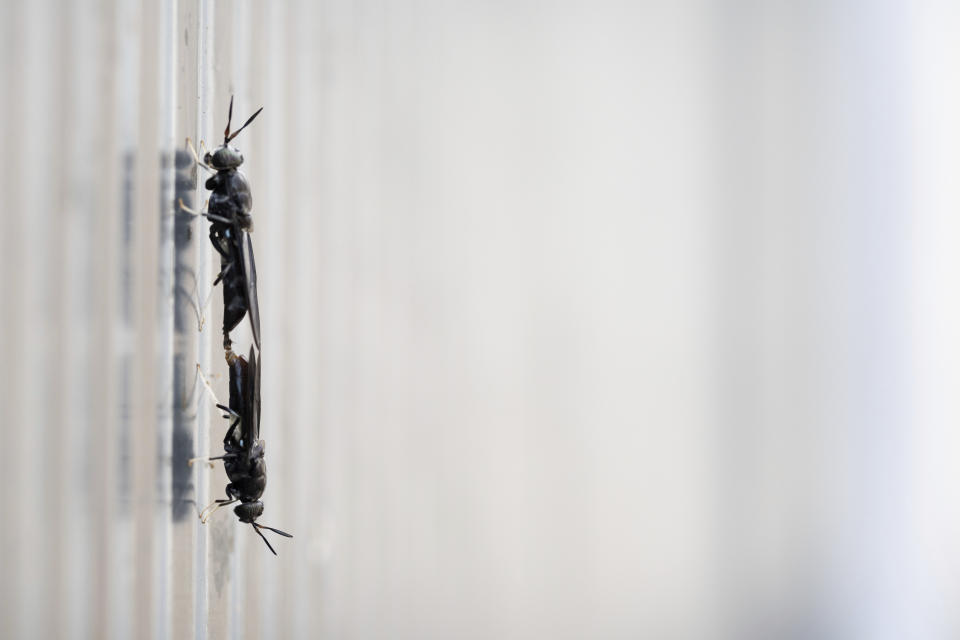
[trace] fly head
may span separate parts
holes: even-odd
[[[244,161],[243,157],[239,150],[226,144],[224,144],[211,152],[207,152],[204,157],[204,162],[209,166],[217,170],[226,170],[238,168]]]
[[[255,502],[244,502],[234,508],[234,512],[243,523],[252,523],[264,512],[264,506],[263,502],[259,500]]]
[[[255,502],[245,502],[235,508],[234,511],[239,517],[241,522],[251,524],[255,531],[263,540],[271,552],[275,555],[277,555],[273,547],[261,531],[265,529],[285,537],[291,538],[294,537],[290,534],[275,528],[260,524],[254,521],[263,513],[264,505],[260,500]]]

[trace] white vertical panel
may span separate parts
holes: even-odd
[[[5,154],[0,160],[0,185],[5,201],[0,207],[0,221],[5,225],[5,233],[0,234],[0,267],[7,274],[16,266],[19,253],[21,217],[9,213],[20,208],[18,160],[13,154]],[[0,81],[11,93],[17,90],[17,70],[13,63],[21,41],[20,7],[11,3],[0,3]],[[13,451],[19,444],[15,428],[17,409],[15,405],[19,383],[12,366],[0,370],[0,400],[0,430],[8,447]],[[19,331],[19,313],[11,312],[10,305],[15,301],[19,302],[21,284],[19,278],[0,278],[0,295],[4,302],[4,312],[0,314],[0,348],[15,362],[13,355],[16,342],[15,334]],[[0,581],[0,635],[14,638],[17,629],[18,593],[19,585],[13,580]],[[15,121],[20,111],[20,100],[0,100],[0,135],[5,144],[13,144],[18,140]],[[0,546],[4,549],[19,549],[19,527],[0,527]],[[0,572],[11,577],[19,577],[18,559],[16,554],[0,554]],[[10,513],[22,513],[16,497],[11,496]],[[13,460],[9,469],[20,469]]]
[[[233,39],[233,49],[235,68],[234,92],[243,97],[249,109],[264,106],[265,111],[244,135],[243,146],[245,160],[244,169],[251,183],[253,202],[254,233],[253,240],[258,267],[258,280],[262,283],[270,270],[267,246],[269,234],[262,231],[271,228],[273,219],[283,215],[273,204],[265,190],[266,169],[271,163],[264,145],[270,138],[269,122],[277,118],[268,89],[270,78],[268,72],[272,63],[268,54],[270,42],[266,37],[267,22],[264,15],[271,9],[266,5],[249,0],[237,3]],[[262,573],[264,566],[274,560],[264,556],[261,542],[248,536],[237,535],[237,555],[245,580],[237,595],[242,614],[232,630],[238,638],[262,638],[261,623],[265,614],[263,596],[267,587]],[[266,300],[272,296],[259,284],[259,296],[267,295],[267,299],[261,299],[261,341],[267,350],[264,376],[277,366],[272,360],[277,340],[272,318],[263,315],[273,305]],[[263,402],[266,411],[262,419],[262,428],[266,437],[275,421],[271,416],[270,401],[265,395]],[[272,445],[267,444],[271,452],[267,457],[269,474],[268,495],[272,492],[275,465],[271,465],[272,458]]]
[[[289,112],[288,73],[289,21],[293,8],[288,4],[273,3],[265,6],[257,6],[258,32],[254,37],[262,41],[260,71],[263,75],[259,88],[265,108],[256,125],[255,161],[248,170],[254,200],[255,248],[257,260],[261,313],[263,360],[261,437],[265,440],[268,483],[263,499],[265,506],[262,522],[286,530],[282,500],[284,474],[279,468],[284,455],[284,436],[294,403],[296,383],[284,374],[290,367],[289,355],[300,347],[294,331],[295,320],[287,310],[290,297],[296,293],[286,275],[293,248],[287,243],[293,230],[290,226],[290,185],[288,173],[292,167],[286,162],[289,139],[297,127]],[[284,637],[284,595],[281,582],[284,571],[295,558],[283,548],[290,547],[281,540],[278,559],[260,549],[257,593],[259,597],[257,627],[247,630],[253,637],[272,638]],[[262,545],[248,542],[248,558]]]
[[[209,129],[211,118],[212,89],[211,80],[213,47],[216,40],[212,5],[208,2],[197,2],[192,5],[195,12],[191,17],[194,48],[191,49],[193,66],[182,80],[185,84],[184,91],[190,98],[185,111],[188,115],[181,125],[196,147]],[[194,268],[190,275],[192,296],[197,307],[202,329],[191,353],[204,375],[211,376],[211,342],[218,343],[216,315],[204,303],[212,300],[210,293],[212,279],[208,244],[205,240],[205,220],[197,218],[190,224],[191,236],[189,259]],[[218,637],[223,635],[222,623],[212,622],[208,613],[210,608],[211,568],[210,540],[209,531],[195,519],[192,524],[195,530],[196,548],[193,554],[194,600],[194,632],[197,638]],[[213,455],[209,446],[211,417],[210,399],[201,380],[196,380],[193,386],[196,412],[192,455],[198,457]],[[211,500],[208,466],[203,464],[195,464],[192,473],[196,514]],[[207,175],[199,166],[190,171],[196,180],[192,195],[192,209],[202,211],[207,192],[203,188]],[[199,323],[195,328],[185,328],[185,340],[189,340],[190,332],[201,327]],[[184,141],[177,139],[178,148],[183,149]],[[175,459],[173,464],[183,464],[182,459]],[[185,371],[189,363],[184,360]],[[193,159],[185,157],[188,163]]]
[[[137,90],[139,95],[138,114],[138,136],[131,141],[134,151],[134,214],[131,218],[132,259],[131,266],[135,285],[131,287],[134,343],[133,371],[130,376],[132,390],[130,442],[131,503],[135,549],[134,560],[133,635],[137,637],[154,637],[156,625],[153,549],[156,543],[154,516],[155,496],[157,410],[155,379],[157,363],[154,357],[143,357],[156,352],[155,325],[158,281],[157,274],[159,223],[159,160],[158,107],[160,84],[158,79],[164,50],[158,26],[164,24],[171,9],[170,3],[142,3],[143,30],[141,34],[140,63]]]
[[[637,633],[695,638],[705,623],[694,586],[703,585],[706,526],[702,399],[707,356],[702,352],[705,284],[701,249],[705,206],[700,193],[684,186],[702,177],[703,94],[693,5],[641,12],[577,6],[556,9],[436,4],[395,12],[377,2],[329,7],[326,71],[328,134],[316,141],[327,177],[318,198],[323,270],[308,287],[325,302],[318,321],[329,341],[324,341],[320,429],[330,428],[321,456],[318,494],[330,496],[319,508],[331,528],[329,616],[332,637],[575,637]],[[309,561],[323,567],[324,542]]]
[[[202,221],[178,207],[181,199],[188,208],[200,209],[197,193],[197,170],[184,142],[188,135],[195,140],[201,98],[199,90],[204,58],[205,24],[201,2],[178,2],[171,37],[177,63],[174,69],[175,107],[169,155],[175,187],[161,206],[172,208],[172,361],[172,439],[170,466],[172,489],[168,517],[171,521],[172,613],[171,638],[191,637],[205,618],[206,607],[198,599],[198,592],[203,586],[202,576],[206,576],[206,564],[197,560],[203,540],[198,534],[196,515],[198,510],[197,472],[204,465],[188,466],[187,460],[202,454],[197,449],[197,433],[204,428],[209,404],[198,375],[197,365],[205,366],[202,344],[209,343],[208,334],[200,334],[202,293],[200,281],[205,280],[202,244],[197,230],[202,228]]]
[[[909,233],[911,266],[914,275],[907,308],[912,326],[910,336],[917,346],[910,371],[917,394],[911,417],[912,442],[907,454],[913,487],[911,521],[914,525],[914,548],[918,551],[917,573],[912,576],[910,596],[926,618],[926,637],[947,638],[960,635],[960,615],[950,604],[960,597],[960,508],[960,484],[956,453],[960,448],[958,389],[960,382],[960,312],[954,278],[960,269],[956,240],[960,235],[960,183],[957,179],[960,151],[960,79],[952,71],[952,61],[960,57],[960,43],[951,35],[960,25],[960,8],[948,2],[934,1],[911,3],[908,23],[914,28],[908,55],[911,73],[908,96],[911,101],[913,131],[910,179],[914,185],[909,206],[916,224]]]
[[[100,110],[100,88],[96,72],[102,62],[99,53],[103,28],[95,3],[80,2],[71,6],[71,106],[69,118],[78,124],[67,133],[70,143],[66,187],[68,195],[65,208],[64,231],[68,239],[64,245],[63,294],[71,314],[66,328],[63,361],[73,380],[63,395],[67,408],[64,427],[65,463],[62,491],[68,498],[64,507],[70,535],[63,538],[66,573],[64,581],[68,591],[65,603],[64,630],[79,637],[92,637],[93,608],[102,585],[94,576],[99,576],[94,554],[96,542],[92,522],[94,460],[92,455],[98,430],[92,422],[93,366],[94,347],[91,339],[97,310],[92,299],[96,239],[93,232],[98,214],[96,194],[99,161],[90,159],[90,149],[102,149],[104,124]]]
[[[199,106],[197,135],[205,140],[210,150],[221,144],[229,102],[227,92],[231,70],[231,59],[224,51],[229,51],[229,6],[204,2],[200,5],[203,30],[198,88]],[[207,577],[204,582],[206,594],[205,621],[210,637],[229,637],[231,604],[233,600],[234,572],[233,542],[235,534],[232,512],[224,508],[202,528],[206,543],[204,563]],[[207,341],[205,348],[205,369],[215,376],[214,386],[222,402],[227,402],[227,375],[222,346],[222,284],[212,292],[211,308],[207,312],[208,322],[204,330]],[[206,274],[200,278],[200,289],[207,293],[221,262],[208,241],[209,222],[198,219],[197,223],[198,259],[204,261]],[[227,482],[222,463],[217,463],[212,470],[204,466],[198,468],[202,476],[199,481],[206,485],[206,497],[200,504],[201,508],[215,499],[224,497],[224,488]],[[223,455],[222,439],[228,423],[212,410],[204,424],[208,427],[202,434],[210,455]],[[198,205],[211,195],[202,185],[210,174],[200,173]],[[234,118],[241,117],[235,108]]]
[[[134,296],[137,253],[134,248],[136,205],[136,170],[139,133],[141,54],[143,13],[139,3],[129,0],[117,3],[115,66],[115,142],[111,151],[117,174],[116,207],[108,209],[117,228],[114,237],[117,243],[116,273],[110,280],[115,288],[113,354],[115,376],[110,392],[116,400],[114,431],[107,448],[111,479],[108,494],[111,504],[107,511],[111,544],[109,556],[109,637],[119,640],[133,635],[134,561],[137,544],[133,528],[132,461],[134,432],[143,425],[134,414],[134,376],[136,358],[134,334]]]
[[[162,4],[160,17],[157,27],[159,34],[159,63],[157,81],[157,159],[145,158],[146,162],[156,163],[159,181],[156,208],[158,225],[156,277],[157,281],[153,354],[155,354],[156,368],[154,372],[156,428],[154,491],[153,585],[155,590],[153,596],[154,633],[157,639],[173,638],[174,610],[172,507],[173,449],[174,365],[178,355],[174,347],[175,266],[176,262],[175,229],[176,210],[174,201],[176,181],[174,155],[177,145],[178,78],[180,28],[184,26],[178,18],[184,14],[179,2],[172,0]],[[193,67],[196,63],[188,56],[185,61]]]
[[[9,115],[17,119],[16,127],[24,133],[17,144],[19,160],[25,168],[18,173],[20,199],[13,210],[33,212],[23,216],[20,261],[9,265],[21,283],[21,297],[11,310],[19,313],[20,328],[13,331],[22,338],[11,346],[11,362],[21,385],[14,400],[19,410],[11,417],[21,432],[10,452],[20,461],[11,470],[15,483],[20,516],[9,520],[17,532],[17,575],[23,578],[15,602],[15,635],[26,636],[34,627],[47,634],[55,631],[54,621],[41,622],[41,595],[52,586],[46,565],[56,544],[70,544],[58,538],[51,546],[44,545],[44,532],[36,527],[36,521],[23,516],[46,501],[44,465],[30,464],[50,453],[52,461],[66,460],[77,481],[85,485],[84,460],[62,457],[66,450],[85,451],[82,433],[86,427],[87,383],[77,349],[59,362],[79,374],[79,381],[65,398],[72,407],[70,424],[79,431],[61,432],[55,422],[57,416],[45,399],[46,377],[53,374],[54,360],[47,355],[52,346],[46,338],[57,323],[46,312],[50,298],[59,290],[56,283],[61,275],[52,271],[56,263],[43,252],[30,249],[35,239],[46,236],[52,247],[60,246],[59,233],[47,231],[55,227],[54,205],[59,194],[45,185],[48,176],[32,167],[43,167],[51,162],[53,147],[57,144],[50,111],[29,106],[52,104],[56,89],[52,70],[56,68],[58,49],[41,44],[59,32],[54,5],[39,1],[23,8],[17,54],[23,61],[14,93],[25,107]],[[67,224],[64,234],[79,231],[77,241],[64,244],[70,258],[87,249],[83,224],[90,221],[90,199],[75,205],[86,194],[73,194],[71,210],[76,217],[55,221]],[[67,506],[67,520],[78,534],[74,549],[87,551],[89,542],[90,502],[82,497]],[[90,599],[70,598],[66,609],[80,634],[89,634]],[[83,327],[87,301],[82,299],[84,280],[79,272],[69,283],[80,290],[73,297],[76,325]],[[83,63],[93,65],[89,47],[81,63],[73,68],[74,72],[86,70]],[[69,578],[78,579],[81,563],[70,563]],[[94,96],[87,90],[80,103],[89,105]],[[87,267],[74,261],[74,269]]]

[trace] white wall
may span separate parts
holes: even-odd
[[[956,299],[960,89],[955,72],[960,11],[940,2],[449,2],[80,2],[0,2],[0,139],[5,143],[0,172],[0,421],[6,487],[0,536],[0,637],[308,638],[954,638],[960,622],[950,605],[960,593],[960,514],[956,466],[960,335]],[[223,468],[187,467],[186,458],[218,452],[225,428],[193,373],[198,362],[225,400],[218,289],[201,332],[195,305],[209,294],[215,261],[203,224],[177,213],[176,198],[203,203],[183,154],[185,136],[216,143],[233,93],[237,122],[262,104],[265,112],[237,141],[252,185],[263,336],[263,427],[270,473],[263,522],[294,533],[273,555],[226,509],[202,526],[195,512],[224,491]]]

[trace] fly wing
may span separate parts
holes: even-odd
[[[253,387],[254,385],[253,398],[254,404],[252,414],[254,419],[253,430],[252,432],[255,438],[259,440],[260,436],[261,397],[261,385],[262,357],[257,360],[256,368],[253,377]],[[253,346],[251,346],[251,357],[254,357]]]
[[[256,278],[256,269],[251,237],[247,232],[243,231],[240,235],[240,251],[244,280],[244,293],[254,341],[258,349],[260,348],[260,322]]]
[[[251,344],[250,352],[248,358],[247,373],[244,384],[243,435],[242,433],[244,449],[250,450],[259,438],[260,372],[260,364],[257,359],[254,348]]]

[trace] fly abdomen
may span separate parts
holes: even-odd
[[[223,257],[221,261],[222,272],[226,272],[223,278],[223,295],[224,303],[223,326],[223,333],[227,334],[237,327],[247,312],[246,285],[246,278],[243,270],[235,257],[229,261]]]

